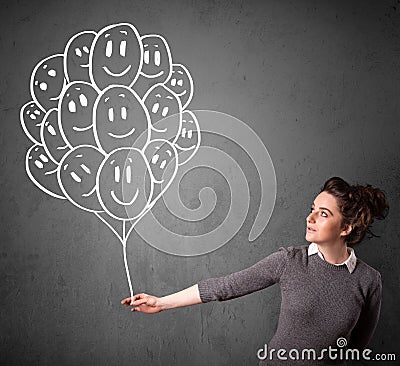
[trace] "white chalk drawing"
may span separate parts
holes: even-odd
[[[54,163],[58,164],[66,152],[70,149],[67,143],[64,139],[61,133],[59,128],[58,117],[58,113],[56,107],[48,111],[45,116],[42,122],[41,126],[40,135],[42,144],[48,156],[52,159]]]
[[[120,147],[131,147],[139,135],[143,132],[147,133],[149,139],[150,131],[150,118],[149,113],[143,102],[134,91],[127,87],[112,85],[103,90],[99,95],[95,102],[93,110],[94,136],[97,144],[103,151],[108,153]]]
[[[38,104],[34,101],[30,101],[23,106],[20,110],[20,121],[24,131],[28,138],[35,144],[41,144],[41,139],[40,134],[42,121],[45,115],[45,113]]]
[[[59,128],[62,136],[70,148],[77,146],[89,144],[94,146],[96,145],[94,133],[93,112],[94,114],[94,104],[98,95],[96,89],[89,83],[82,81],[75,81],[68,84],[64,89],[60,97],[58,107],[58,118]]]
[[[89,67],[89,55],[92,44],[97,32],[91,31],[84,31],[75,35],[70,39],[66,45],[64,53],[64,71],[67,82],[78,81],[83,81],[90,82]]]
[[[59,163],[60,167],[57,171],[57,177],[59,185],[64,195],[68,200],[79,208],[91,212],[102,212],[103,210],[97,195],[96,184],[96,176],[100,166],[106,156],[97,148],[90,145],[81,145],[67,152]]]
[[[36,65],[31,75],[30,86],[31,95],[34,101],[45,111],[57,107],[59,98],[66,83],[63,67],[64,54],[55,54],[44,59]]]
[[[239,230],[247,215],[250,197],[245,175],[231,157],[218,149],[202,146],[202,133],[215,133],[231,139],[249,155],[259,173],[262,194],[258,213],[249,236],[250,241],[254,240],[262,233],[270,218],[275,200],[276,184],[274,169],[267,150],[256,134],[245,124],[228,115],[210,111],[194,111],[188,108],[194,93],[193,79],[187,67],[174,61],[170,46],[163,36],[156,34],[142,35],[130,22],[109,25],[97,31],[86,30],[73,35],[64,47],[64,52],[51,55],[38,62],[33,69],[30,80],[30,100],[20,108],[20,122],[23,130],[33,144],[26,153],[25,166],[28,177],[40,190],[52,197],[68,201],[76,207],[96,216],[115,234],[122,246],[125,270],[131,297],[133,289],[127,258],[127,246],[130,233],[134,230],[151,245],[165,252],[182,256],[203,254],[216,249],[227,242]],[[179,197],[179,184],[184,175],[197,167],[210,167],[218,171],[226,178],[232,191],[231,197],[232,203],[227,218],[207,235],[193,237],[174,233],[164,227],[153,215],[152,210],[158,202],[163,202],[173,215],[188,222],[195,222],[206,217],[213,209],[213,196],[208,189],[200,192],[201,207],[194,210],[185,208]]]
[[[26,172],[33,183],[44,192],[53,197],[63,199],[65,198],[59,186],[57,179],[57,173],[58,165],[50,159],[42,145],[33,145],[28,151],[26,155],[25,166],[26,164]]]
[[[140,35],[134,26],[128,23],[122,23],[108,26],[103,29],[96,35],[91,48],[89,58],[89,75],[92,82],[100,91],[110,85],[119,85],[132,86],[138,77],[142,67],[143,59],[143,45],[140,39]]]
[[[182,118],[182,108],[180,100],[172,91],[162,84],[156,84],[148,90],[148,92],[144,95],[143,100],[146,107],[150,114],[151,123],[150,132],[151,139],[163,139],[171,134],[177,136],[181,128]],[[169,115],[168,123],[164,123]],[[157,123],[157,128],[155,127]]]
[[[182,105],[182,109],[186,108],[192,99],[194,90],[192,77],[188,69],[184,65],[180,64],[172,64],[172,76],[168,81],[167,85],[180,99]]]
[[[201,139],[200,127],[196,117],[192,111],[185,110],[182,114],[182,123],[181,128],[174,142],[177,150],[179,151],[179,161],[178,165],[180,166],[186,163],[191,159],[198,149],[200,145]]]
[[[150,35],[146,35],[141,38],[143,45],[143,61],[142,68],[136,81],[134,86],[135,90],[142,99],[144,95],[154,84],[162,84],[170,79],[172,71],[172,57],[169,45],[165,39],[159,35],[154,34]]]
[[[172,182],[177,172],[178,166],[178,155],[176,147],[173,144],[166,140],[156,139],[151,141],[145,146],[144,151],[146,158],[149,163],[154,185],[151,203],[148,206],[146,212],[151,208],[168,188]]]

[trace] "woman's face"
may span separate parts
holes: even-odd
[[[306,241],[313,242],[319,244],[332,244],[343,239],[346,234],[348,234],[347,230],[343,227],[342,222],[343,217],[339,211],[335,197],[326,192],[321,192],[315,199],[312,205],[310,214],[306,218],[307,227],[306,228]]]

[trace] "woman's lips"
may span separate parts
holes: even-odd
[[[307,231],[310,232],[316,232],[316,230],[310,227],[307,227]]]

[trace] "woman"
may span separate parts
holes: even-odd
[[[296,359],[302,365],[331,364],[345,364],[345,354],[337,353],[336,358],[328,352],[330,347],[337,348],[346,346],[350,349],[363,350],[369,343],[376,327],[380,311],[382,283],[380,273],[355,256],[354,250],[348,246],[358,243],[368,234],[373,235],[369,228],[375,219],[384,219],[388,208],[384,193],[380,190],[369,186],[351,186],[341,178],[333,177],[327,181],[312,205],[310,213],[306,219],[306,240],[312,244],[295,247],[281,248],[251,267],[223,277],[206,279],[193,286],[176,293],[160,298],[142,293],[122,300],[122,304],[133,307],[131,311],[155,313],[163,310],[218,300],[222,301],[236,298],[263,289],[276,283],[280,283],[282,299],[278,327],[262,357],[267,365],[280,364],[292,365]],[[311,351],[304,354],[304,349],[313,349],[316,355]],[[282,349],[278,355],[277,349]]]

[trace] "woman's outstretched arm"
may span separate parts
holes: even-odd
[[[148,313],[155,313],[164,310],[213,301],[224,301],[239,297],[262,289],[272,285],[279,281],[286,266],[288,255],[288,249],[282,248],[248,268],[222,277],[205,279],[194,285],[179,292],[159,298],[154,296],[143,293],[122,300],[121,303],[126,306],[132,306],[131,311],[136,311]]]
[[[198,286],[197,284],[178,292],[174,293],[170,295],[158,298],[158,297],[142,293],[134,295],[133,298],[129,297],[122,300],[121,303],[126,306],[134,306],[130,311],[135,311],[147,313],[156,313],[165,310],[181,307],[188,306],[201,303],[200,295],[199,293]]]

